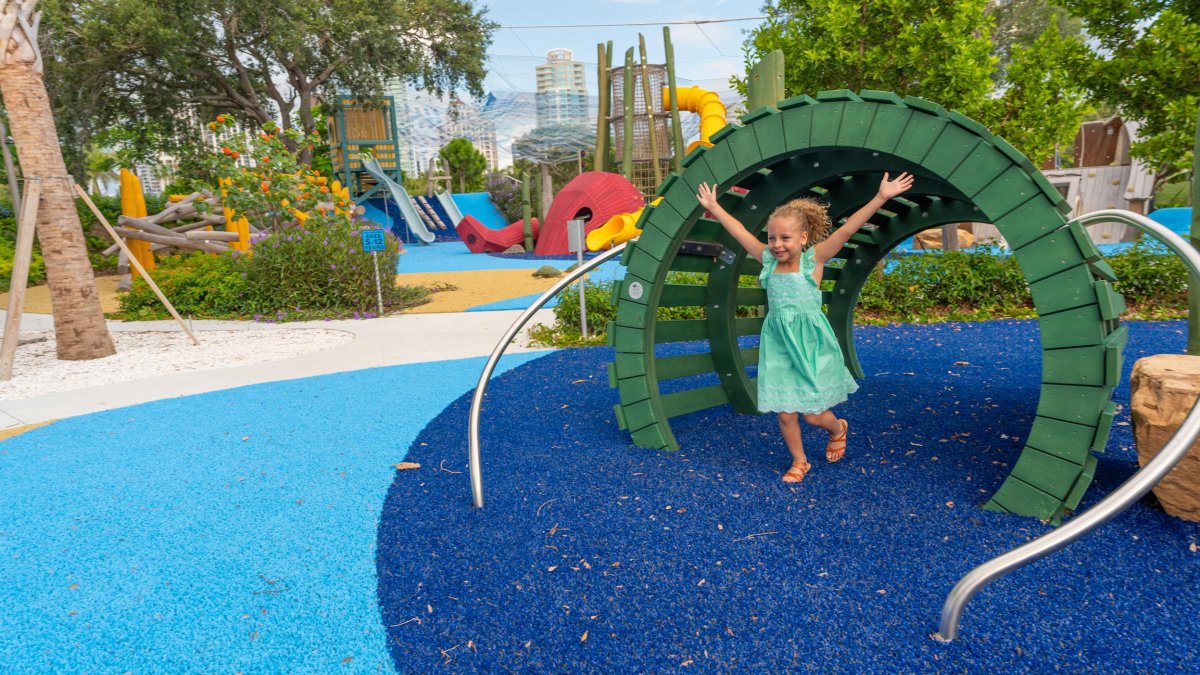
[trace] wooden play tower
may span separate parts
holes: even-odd
[[[328,119],[333,176],[350,188],[352,196],[356,201],[374,195],[380,187],[363,167],[360,154],[364,149],[370,152],[389,176],[401,184],[403,176],[399,161],[398,131],[393,96],[384,96],[367,99],[345,96],[338,98],[335,114]]]

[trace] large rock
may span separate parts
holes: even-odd
[[[916,236],[915,248],[933,249],[942,248],[942,232],[940,227],[919,232]],[[958,248],[961,249],[969,248],[975,244],[975,235],[969,231],[961,228],[956,229],[958,240]]]
[[[1156,455],[1178,428],[1200,394],[1200,356],[1178,355],[1156,355],[1140,359],[1134,365],[1131,378],[1131,411],[1139,463],[1143,466]],[[1200,522],[1200,442],[1196,442],[1177,466],[1152,489],[1167,513],[1187,520]]]

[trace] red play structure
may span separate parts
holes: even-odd
[[[604,172],[586,172],[577,176],[556,194],[545,219],[545,224],[537,241],[535,251],[537,255],[564,255],[569,253],[567,229],[567,221],[574,219],[586,219],[585,233],[601,226],[615,215],[635,211],[645,205],[644,198],[638,189],[622,175]]]
[[[461,221],[456,225],[456,229],[461,239],[472,253],[485,253],[489,252],[502,253],[512,246],[522,244],[524,240],[524,221],[518,221],[500,229],[492,229],[487,227],[470,215],[464,215]],[[537,239],[539,232],[539,223],[537,218],[531,218],[531,227],[533,238]]]
[[[538,219],[533,219],[533,234],[536,241],[534,254],[545,256],[568,254],[567,221],[575,219],[586,220],[585,233],[601,226],[614,215],[633,212],[645,206],[643,196],[633,184],[621,175],[607,172],[585,172],[575,177],[556,194],[539,233]],[[514,245],[524,243],[523,222],[518,221],[500,229],[490,229],[468,214],[455,226],[460,237],[473,253],[488,252],[502,252]]]

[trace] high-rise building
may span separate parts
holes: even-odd
[[[584,64],[573,60],[573,52],[568,49],[555,49],[546,52],[546,64],[536,65],[536,111],[538,127],[561,125],[589,125],[588,102]]]
[[[484,118],[478,106],[467,104],[456,97],[451,100],[446,113],[446,119],[441,128],[441,145],[444,146],[455,138],[462,137],[467,138],[486,158],[489,170],[497,170],[499,166],[499,155],[494,121]]]
[[[399,164],[402,171],[406,176],[416,176],[421,170],[417,161],[416,145],[413,132],[414,120],[411,102],[411,94],[409,86],[400,78],[389,80],[384,89],[384,95],[392,97],[398,136]]]

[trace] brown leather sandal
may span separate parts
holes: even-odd
[[[831,435],[826,450],[826,458],[828,462],[833,463],[841,460],[844,456],[846,451],[848,428],[848,422],[844,419],[839,419],[842,429],[841,435],[835,436]]]
[[[799,483],[803,481],[811,467],[811,463],[805,462],[802,464],[793,464],[785,474],[782,479],[784,483]]]

